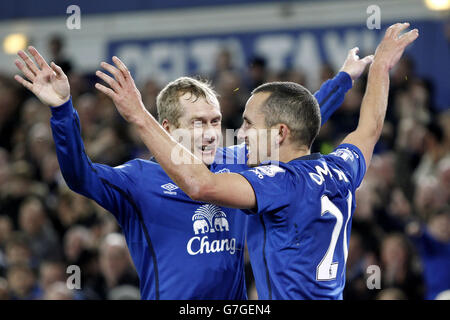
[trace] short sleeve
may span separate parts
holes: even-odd
[[[332,162],[343,171],[350,180],[354,190],[356,190],[360,185],[364,177],[366,170],[366,165],[364,157],[360,149],[352,144],[341,144],[330,153],[329,155],[325,156],[328,160]]]
[[[261,214],[276,211],[289,205],[291,201],[291,196],[294,189],[294,185],[292,182],[292,173],[285,168],[276,164],[266,164],[239,173],[251,184],[255,194],[257,206],[253,211],[247,210],[244,212]]]

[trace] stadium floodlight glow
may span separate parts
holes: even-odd
[[[426,6],[429,10],[440,11],[445,10],[449,10],[450,8],[450,0],[424,0]]]
[[[11,34],[6,37],[5,38],[3,42],[3,49],[5,53],[10,54],[16,54],[19,50],[23,50],[27,47],[28,39],[25,34],[19,33],[15,33],[17,34]]]

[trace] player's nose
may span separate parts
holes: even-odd
[[[203,137],[202,137],[204,142],[208,143],[212,143],[216,141],[218,137],[217,131],[211,128],[209,129],[205,129],[203,133]]]
[[[237,136],[238,140],[240,141],[244,141],[246,136],[245,131],[242,126],[238,129]]]

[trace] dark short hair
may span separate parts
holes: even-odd
[[[299,146],[304,145],[310,148],[320,129],[321,119],[320,111],[318,102],[308,89],[296,83],[290,82],[271,82],[261,85],[252,91],[252,95],[259,93],[266,92],[270,94],[261,109],[265,117],[265,125],[269,128],[274,125],[282,123],[287,125],[291,132],[291,137],[293,141],[298,143]]]

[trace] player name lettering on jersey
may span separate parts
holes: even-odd
[[[326,162],[322,162],[323,166],[322,168],[319,164],[315,166],[316,172],[309,172],[309,175],[313,181],[319,185],[322,185],[325,180],[324,176],[329,176],[330,178],[334,178]],[[348,183],[349,181],[343,171],[335,168],[332,168],[339,180],[342,180]]]
[[[232,256],[236,250],[236,238],[226,239],[214,240],[209,243],[208,236],[204,236],[201,238],[198,236],[194,236],[188,241],[187,246],[187,251],[190,255],[194,255],[206,253],[212,253],[228,251]]]

